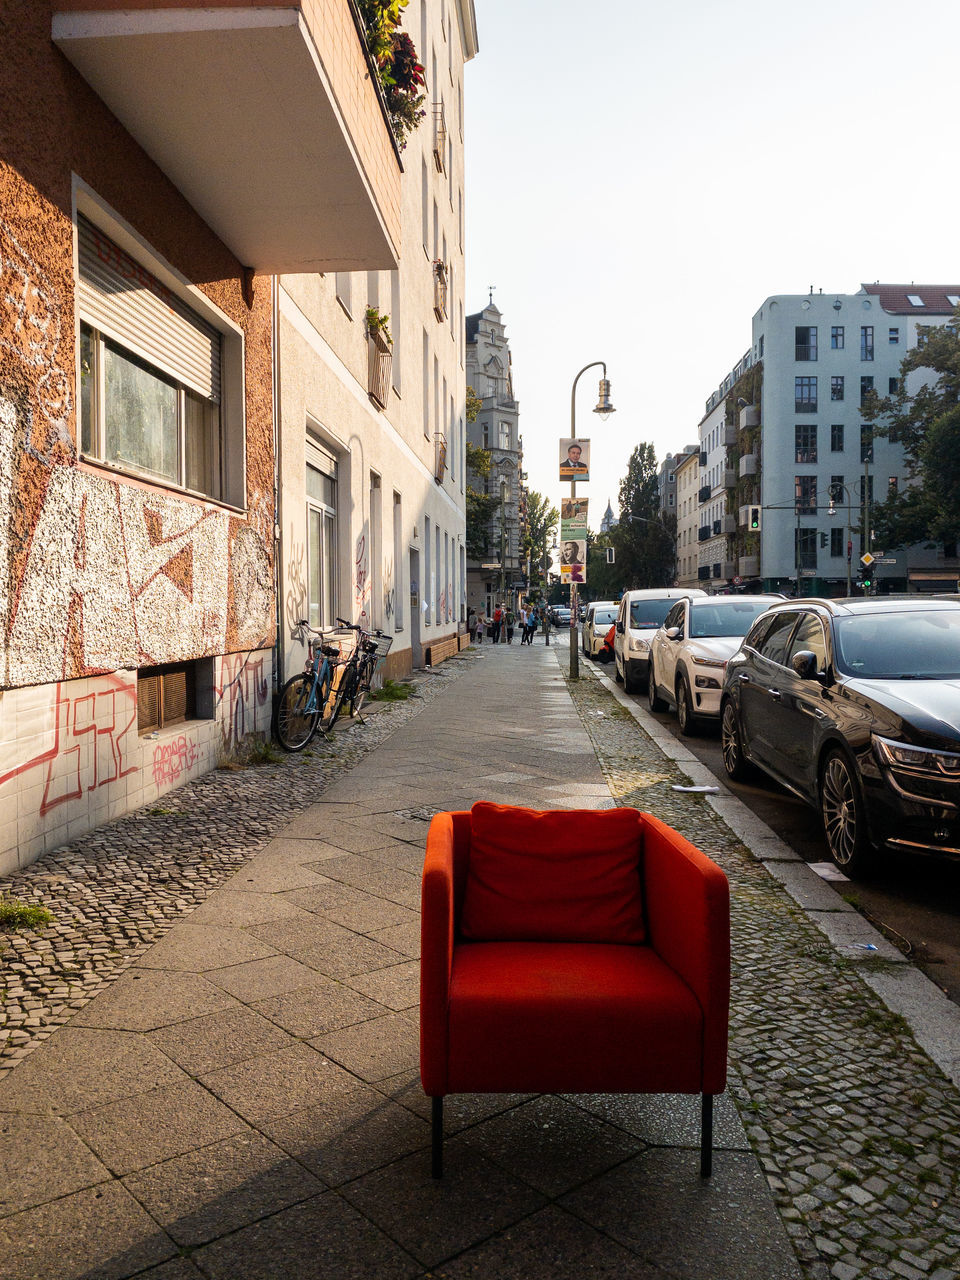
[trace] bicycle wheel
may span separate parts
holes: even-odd
[[[360,712],[369,692],[373,674],[376,664],[366,660],[357,675],[350,701],[350,712],[351,716]]]
[[[352,702],[357,681],[357,671],[355,666],[350,666],[344,671],[337,689],[328,727],[332,729],[340,715],[346,702]]]
[[[299,751],[308,744],[316,732],[320,722],[321,703],[314,698],[311,702],[311,695],[314,685],[313,673],[303,673],[289,679],[283,687],[273,712],[272,725],[274,735],[283,749],[289,752]]]

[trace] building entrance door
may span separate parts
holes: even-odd
[[[410,623],[411,627],[411,662],[414,669],[422,667],[423,661],[420,637],[421,614],[420,556],[418,551],[411,548],[409,554]]]

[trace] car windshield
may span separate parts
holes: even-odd
[[[751,602],[733,599],[723,600],[713,600],[708,603],[692,602],[690,613],[690,638],[738,637],[745,635],[757,617],[771,606],[772,600]]]
[[[630,610],[630,626],[634,629],[642,629],[654,630],[659,628],[663,623],[669,610],[676,602],[676,598],[655,598],[637,600],[631,603]]]
[[[612,608],[600,609],[594,611],[592,619],[594,627],[599,630],[601,628],[607,628],[617,620],[618,609],[615,607]]]
[[[867,679],[939,679],[960,677],[960,609],[923,611],[885,612],[871,615],[865,614],[838,619],[835,624],[835,656],[839,669],[846,674]]]

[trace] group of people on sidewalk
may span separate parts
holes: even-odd
[[[474,635],[477,645],[482,643],[485,632],[489,632],[493,643],[512,643],[518,622],[521,633],[520,643],[532,645],[534,635],[544,616],[544,611],[534,605],[521,604],[517,614],[510,608],[498,604],[490,617],[486,617],[482,610],[475,612],[468,608],[468,630]]]

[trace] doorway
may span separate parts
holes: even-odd
[[[420,559],[419,551],[411,548],[409,555],[410,624],[411,628],[411,662],[414,669],[422,667],[423,660],[420,636],[421,612]]]

